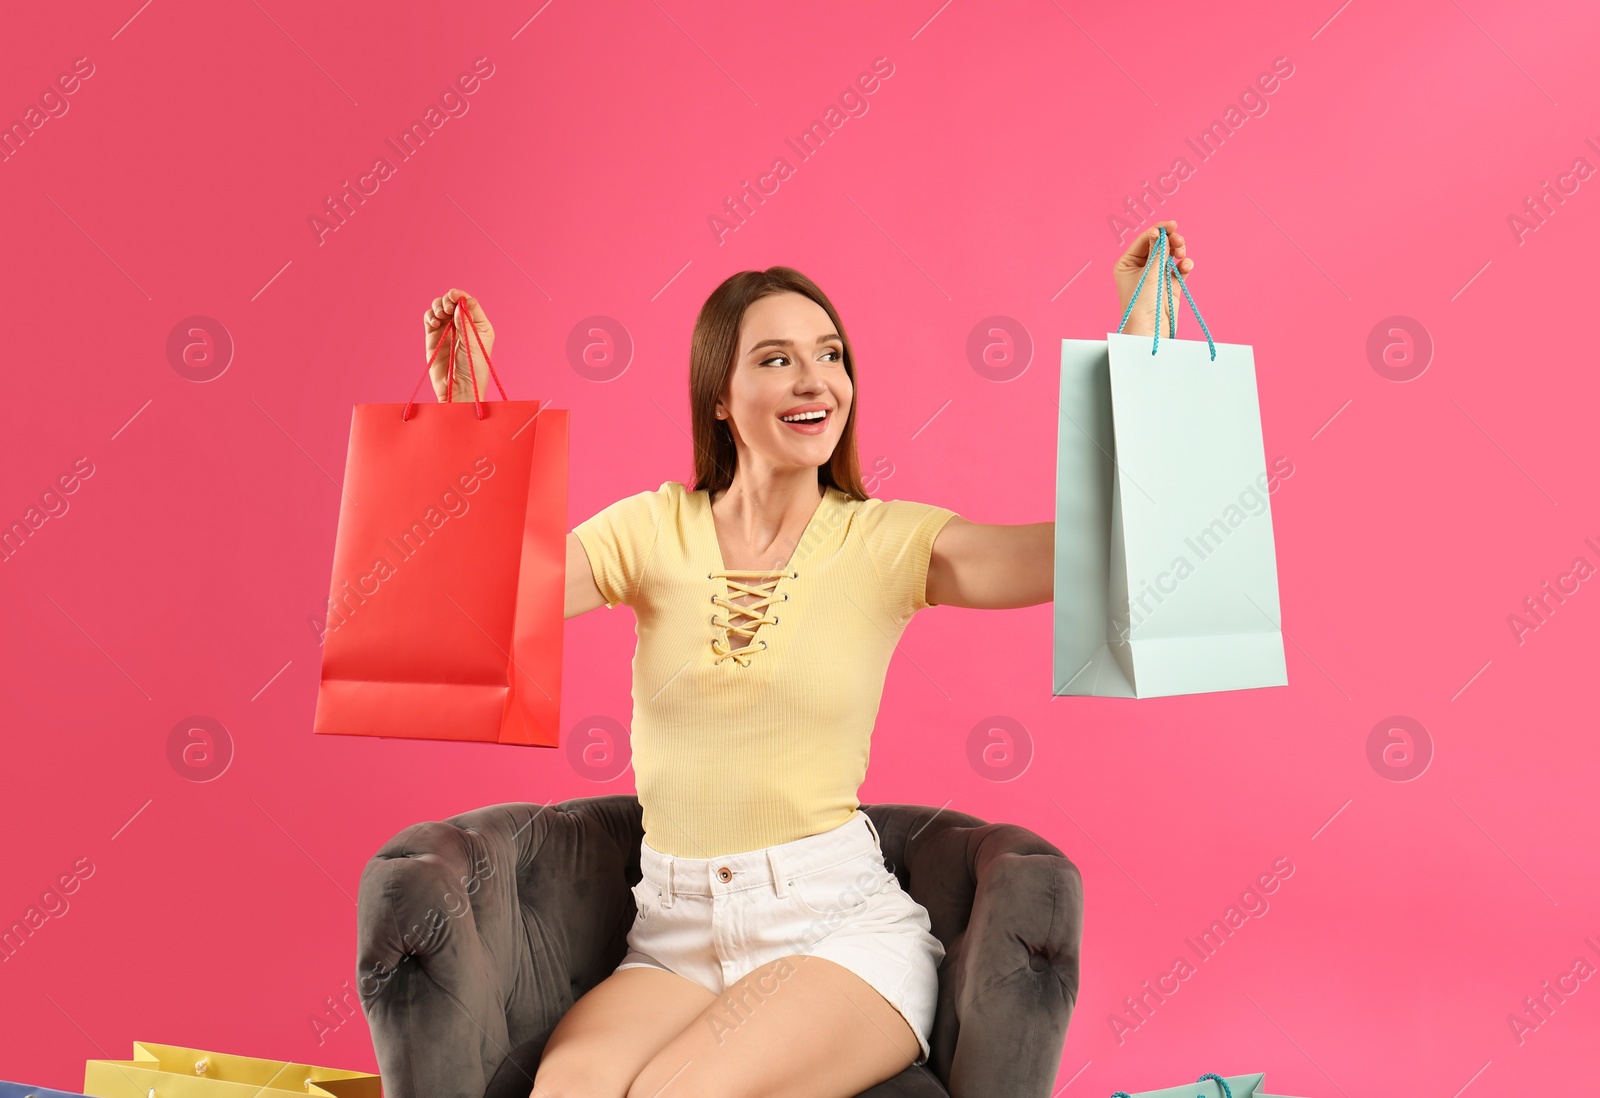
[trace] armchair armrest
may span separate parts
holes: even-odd
[[[907,843],[908,861],[918,900],[929,910],[934,932],[947,944],[934,1032],[935,1068],[953,1096],[1003,1094],[1020,1098],[1050,1098],[1079,985],[1083,902],[1081,872],[1058,848],[1026,828],[1009,824],[985,824],[973,817],[945,812],[928,823],[923,843]]]
[[[560,1018],[577,998],[615,969],[634,910],[628,884],[638,880],[639,806],[633,796],[582,798],[550,805],[516,803],[497,805],[405,828],[375,854],[362,874],[358,903],[357,987],[372,1035],[387,1098],[483,1098],[493,1076],[517,1053],[538,1052]]]

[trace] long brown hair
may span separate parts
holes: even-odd
[[[773,293],[796,292],[817,303],[829,316],[843,346],[843,365],[859,398],[851,341],[835,308],[820,288],[798,270],[785,266],[773,266],[761,271],[745,270],[729,277],[712,292],[700,310],[692,335],[689,379],[695,479],[691,491],[706,490],[713,494],[731,485],[738,459],[730,422],[716,418],[714,405],[726,387],[735,366],[739,329],[746,310],[754,302]],[[819,485],[837,487],[853,499],[869,499],[862,481],[854,431],[858,402],[854,397],[845,425],[829,461],[818,469]]]

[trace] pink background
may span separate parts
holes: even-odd
[[[356,883],[371,852],[404,826],[485,805],[633,791],[633,783],[559,751],[311,736],[310,728],[351,404],[403,400],[420,374],[420,312],[452,285],[480,296],[499,332],[496,360],[512,396],[572,409],[572,523],[626,494],[688,475],[687,342],[699,304],[728,273],[785,262],[815,277],[842,310],[858,352],[861,456],[880,496],[938,502],[975,521],[1019,524],[1053,517],[1057,341],[1115,327],[1113,212],[1182,155],[1195,170],[1155,213],[1177,219],[1197,261],[1191,289],[1215,337],[1255,347],[1267,456],[1295,466],[1273,498],[1290,686],[1136,702],[1050,696],[1050,605],[997,613],[940,607],[917,617],[892,666],[863,800],[936,804],[1033,828],[1068,852],[1086,880],[1083,982],[1057,1081],[1069,1096],[1176,1086],[1204,1072],[1266,1072],[1270,1091],[1299,1096],[1533,1094],[1592,1077],[1600,981],[1582,980],[1541,1018],[1523,1004],[1583,959],[1600,969],[1594,676],[1600,585],[1590,579],[1520,640],[1507,618],[1583,559],[1600,567],[1600,495],[1595,486],[1594,246],[1600,179],[1592,176],[1521,240],[1508,218],[1581,156],[1600,168],[1594,11],[1577,0],[1104,6],[1082,3],[818,4],[767,10],[734,3],[395,5],[120,3],[11,11],[0,120],[19,119],[82,56],[94,71],[1,165],[9,352],[0,520],[18,522],[81,457],[94,471],[0,568],[6,845],[0,924],[55,911],[0,967],[0,1077],[76,1090],[87,1058],[127,1058],[135,1039],[374,1071],[366,1023],[329,1010],[353,975]],[[620,608],[568,623],[564,718],[574,744],[601,718],[627,723],[632,617]],[[494,73],[321,244],[308,221],[481,56]],[[1142,1020],[1125,1007],[1281,857],[1295,870],[1219,952]],[[168,359],[168,333],[194,315],[226,328],[235,351],[220,377],[188,381]],[[1366,349],[1375,325],[1398,314],[1434,344],[1427,370],[1406,383],[1379,376]],[[980,377],[967,350],[975,324],[999,315],[1028,332],[1033,352],[1010,381]],[[221,723],[234,754],[215,780],[168,760],[168,735],[198,714]],[[1433,746],[1420,777],[1369,762],[1368,737],[1397,714],[1421,722]],[[809,160],[786,146],[881,57],[893,71]],[[1186,145],[1281,58],[1294,70],[1206,161]],[[625,371],[596,381],[568,341],[594,315],[632,339]],[[707,219],[781,155],[797,170],[720,244]],[[1023,773],[988,769],[981,749],[998,716],[1018,723]],[[62,907],[44,894],[78,863],[93,870]]]

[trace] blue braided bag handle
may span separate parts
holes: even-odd
[[[1211,1079],[1217,1081],[1221,1087],[1226,1098],[1232,1098],[1231,1093],[1231,1089],[1223,1078],[1214,1073],[1204,1073],[1197,1081],[1203,1081],[1207,1079]],[[1132,1098],[1132,1096],[1123,1091],[1117,1091],[1110,1098]]]
[[[1166,245],[1166,226],[1159,226],[1157,242],[1152,247],[1152,254],[1158,247],[1161,251],[1161,274],[1156,287],[1156,316],[1155,337],[1152,347],[1152,355],[1156,353],[1159,344],[1161,307],[1163,299],[1163,288],[1169,286],[1167,276],[1169,272],[1177,277],[1178,283],[1205,335],[1210,349],[1210,357],[1213,361],[1216,356],[1215,344],[1175,261]],[[1151,265],[1147,259],[1132,296],[1118,326],[1118,333],[1124,327]],[[1169,325],[1169,338],[1175,338],[1176,312],[1169,287],[1166,296]]]

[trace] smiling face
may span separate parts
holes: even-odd
[[[785,292],[764,296],[748,306],[741,322],[734,366],[725,392],[716,404],[716,412],[730,424],[742,469],[752,460],[774,472],[827,465],[839,440],[852,407],[853,385],[844,363],[844,346],[826,310],[800,293]]]

